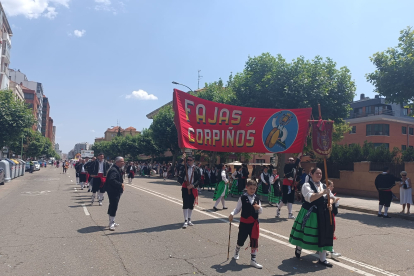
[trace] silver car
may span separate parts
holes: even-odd
[[[40,163],[37,161],[33,161],[34,167],[34,171],[39,171],[40,169]]]

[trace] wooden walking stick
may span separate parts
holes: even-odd
[[[328,188],[329,184],[328,175],[327,169],[327,166],[326,157],[324,157],[324,165],[326,185]],[[331,206],[330,199],[330,192],[327,194],[328,206],[330,220],[330,224],[332,225],[332,217],[331,210],[329,208]],[[319,118],[322,119],[321,113],[321,109],[320,104],[318,104]]]
[[[228,247],[227,260],[229,260],[230,245],[231,231],[231,227],[232,223],[230,221],[229,226],[229,234]]]

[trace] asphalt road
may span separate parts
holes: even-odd
[[[332,261],[334,268],[326,268],[318,265],[315,252],[303,251],[301,260],[294,258],[294,249],[287,241],[294,220],[288,220],[285,206],[280,219],[275,218],[276,208],[264,205],[264,212],[260,219],[261,235],[259,242],[260,246],[257,261],[265,267],[259,270],[249,266],[250,251],[242,249],[239,261],[227,260],[227,248],[229,225],[227,218],[237,199],[230,198],[227,202],[229,209],[212,212],[212,192],[205,191],[201,194],[199,204],[192,216],[195,226],[181,229],[183,218],[180,199],[181,195],[180,187],[174,181],[155,178],[135,178],[132,185],[127,185],[120,202],[116,221],[121,225],[114,232],[108,231],[107,195],[102,206],[90,205],[90,193],[77,189],[74,169],[69,169],[69,174],[61,174],[61,169],[47,167],[33,174],[28,174],[0,187],[0,275],[150,275],[297,275],[414,275],[414,222],[395,218],[384,219],[368,214],[338,209],[336,240],[333,247],[344,256]],[[232,225],[230,257],[232,256],[237,236],[237,221]],[[298,213],[300,206],[294,205],[294,214]]]

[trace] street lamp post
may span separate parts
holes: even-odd
[[[189,89],[190,91],[194,93],[194,91],[189,87],[183,84],[173,81],[172,83],[174,84],[183,86]]]

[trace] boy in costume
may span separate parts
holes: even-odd
[[[248,236],[250,236],[251,258],[250,265],[256,268],[261,269],[262,265],[258,264],[256,260],[258,249],[259,228],[259,224],[258,217],[263,211],[260,200],[255,194],[257,187],[256,181],[252,180],[247,180],[246,191],[239,199],[236,207],[231,213],[229,217],[229,221],[232,222],[234,215],[238,214],[241,210],[238,238],[236,246],[235,253],[233,258],[238,261],[239,257],[239,253],[241,248],[246,240]]]

